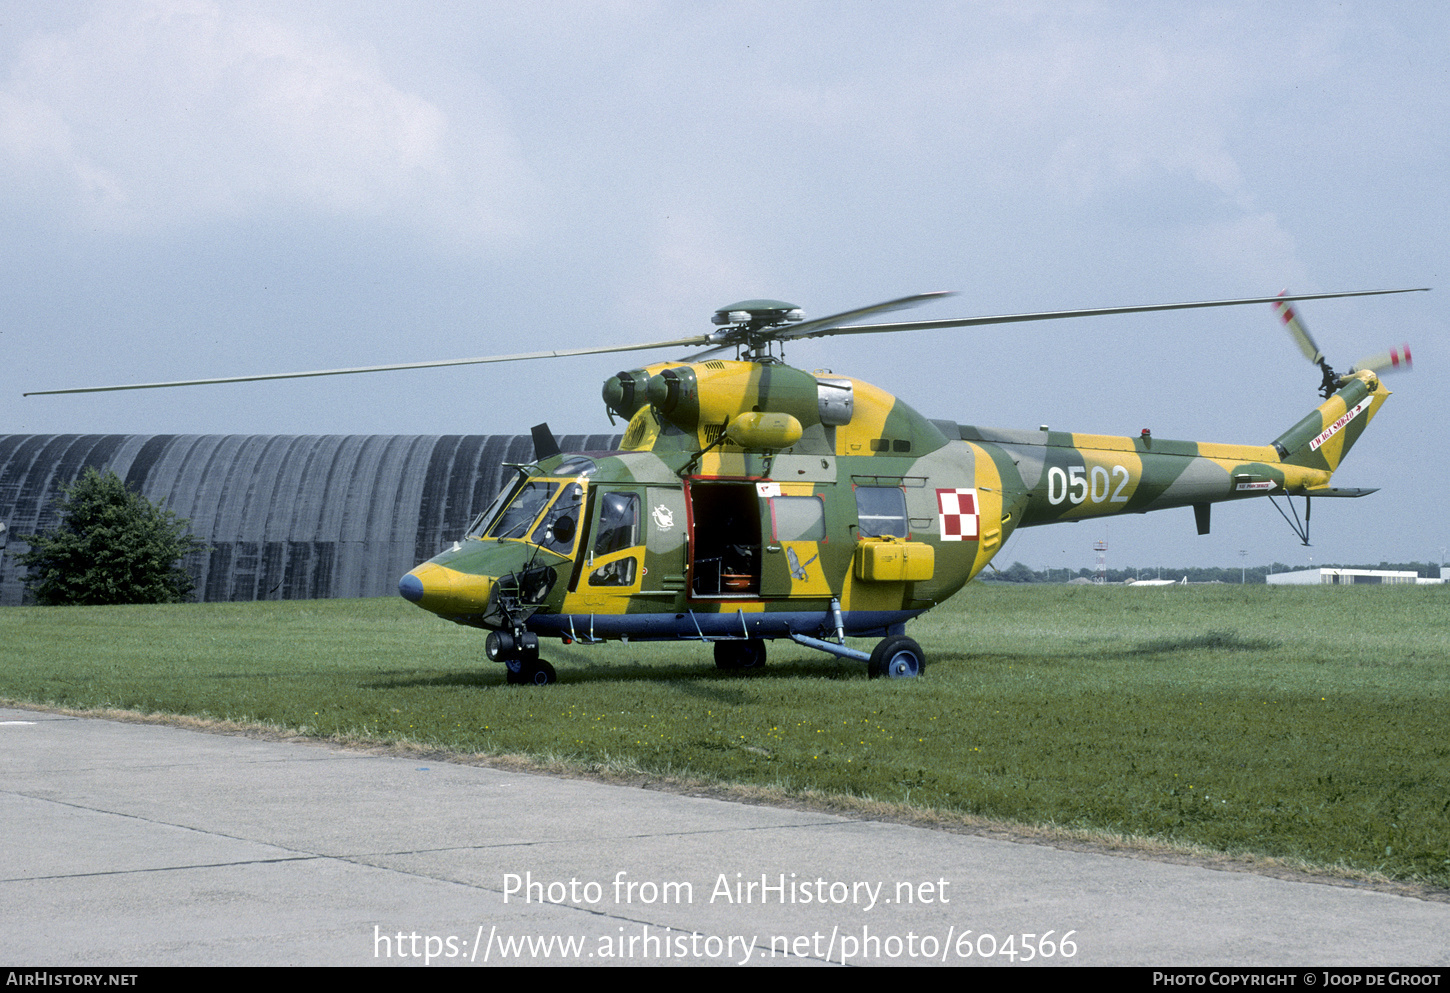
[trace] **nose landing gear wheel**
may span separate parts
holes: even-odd
[[[766,650],[765,641],[758,639],[738,641],[718,641],[714,643],[714,656],[717,667],[724,670],[749,670],[763,668],[766,662]]]
[[[520,659],[509,659],[506,663],[506,679],[509,685],[528,685],[543,686],[557,682],[557,673],[553,666],[543,659],[524,660]]]
[[[902,679],[919,677],[925,670],[925,656],[919,644],[909,637],[897,635],[882,640],[873,651],[868,664],[869,678],[883,678]]]

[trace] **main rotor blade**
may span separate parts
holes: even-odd
[[[1425,291],[1429,288],[1404,289],[1310,294],[1157,305],[1147,305],[884,324],[840,326],[840,322],[869,314],[906,308],[952,294],[945,292],[923,293],[838,314],[777,331],[776,337],[787,340],[807,337],[963,327],[1092,316],[1169,311],[1202,308],[1345,297],[1379,295]],[[303,378],[568,357],[676,347],[721,344],[717,335],[703,335],[665,341],[567,350],[552,350],[527,353],[376,366],[93,387],[27,392],[23,396],[102,392]]]
[[[1380,295],[1426,291],[1430,288],[1412,288],[1372,291],[1359,291],[1250,298],[1157,305],[1146,305],[967,318],[868,325],[854,325],[824,329],[793,337],[821,337],[831,335],[872,333],[953,328],[1094,316],[1157,312],[1318,299]]]
[[[954,295],[953,291],[934,291],[909,296],[781,328],[775,332],[775,337],[781,340],[788,340],[805,337],[821,336],[848,321],[878,313],[910,308],[934,300]]]
[[[556,358],[702,344],[710,343],[709,335],[705,335],[668,341],[567,350],[556,350],[506,355],[364,367],[285,373],[251,375],[205,379],[27,392],[23,396],[100,392],[205,385],[328,376],[493,363],[549,358]]]
[[[739,342],[726,342],[707,349],[702,352],[698,352],[683,356],[675,361],[687,363],[696,362],[702,362],[725,351],[741,347]]]

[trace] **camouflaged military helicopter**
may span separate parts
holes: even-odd
[[[1330,476],[1389,395],[1377,373],[1409,365],[1407,347],[1362,361],[1344,375],[1335,374],[1289,304],[1294,301],[1412,291],[1378,290],[878,324],[850,323],[950,295],[920,294],[809,321],[794,304],[750,299],[716,311],[713,333],[670,341],[398,365],[51,392],[194,385],[473,364],[704,345],[693,361],[664,361],[615,374],[602,387],[607,413],[628,423],[617,452],[561,452],[546,424],[534,427],[535,460],[521,466],[460,540],[400,579],[400,595],[447,620],[485,629],[487,658],[505,664],[509,683],[548,685],[557,673],[538,653],[541,638],[588,646],[618,639],[708,642],[721,669],[755,669],[765,664],[767,640],[783,639],[866,664],[870,677],[913,678],[923,673],[927,655],[905,632],[906,622],[948,599],[984,569],[1017,528],[1192,505],[1199,533],[1208,533],[1212,503],[1280,494],[1305,498],[1304,523],[1291,522],[1306,543],[1311,497],[1360,497],[1374,490],[1333,488]],[[1322,368],[1324,402],[1268,445],[1230,445],[1062,432],[990,429],[926,418],[898,398],[860,379],[791,368],[778,355],[785,342],[823,336],[935,329],[1272,302],[1306,356]],[[870,653],[846,644],[848,637],[881,639]]]

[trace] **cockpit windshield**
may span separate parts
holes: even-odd
[[[579,482],[565,482],[556,480],[520,479],[504,489],[476,520],[468,533],[469,538],[512,539],[527,540],[544,548],[566,554],[572,549],[579,520],[584,488]]]
[[[469,532],[469,537],[512,538],[521,539],[527,536],[530,527],[560,484],[538,480],[522,481],[513,487],[511,493],[507,490],[485,513]]]
[[[482,538],[488,529],[495,521],[502,510],[524,482],[523,477],[518,477],[504,486],[490,503],[487,508],[474,519],[467,532],[466,537],[471,538]]]

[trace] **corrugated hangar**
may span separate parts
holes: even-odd
[[[87,468],[112,469],[133,489],[191,521],[192,531],[209,549],[186,560],[201,600],[298,599],[395,595],[399,577],[464,534],[470,522],[504,484],[507,463],[526,463],[534,457],[529,435],[357,436],[139,435],[0,435],[0,517],[8,544],[0,558],[0,605],[22,604],[25,571],[14,558],[29,548],[19,537],[57,524],[56,498]],[[619,435],[569,435],[558,438],[565,451],[606,451],[618,448]]]
[[[1356,585],[1371,584],[1416,585],[1429,581],[1421,579],[1416,571],[1402,571],[1325,567],[1272,574],[1266,577],[1266,582],[1275,585]]]

